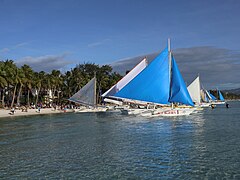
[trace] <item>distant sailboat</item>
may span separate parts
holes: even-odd
[[[196,79],[187,87],[189,93],[192,99],[192,100],[195,104],[195,106],[204,107],[210,107],[211,104],[209,102],[205,92],[203,89],[201,89],[200,79],[199,74]]]
[[[189,93],[191,97],[193,102],[196,104],[200,104],[201,102],[201,92],[200,83],[200,79],[198,75],[197,77],[187,88]]]
[[[151,103],[161,105],[169,105],[172,103],[178,103],[187,105],[194,106],[194,104],[188,92],[187,88],[179,70],[175,60],[170,50],[170,39],[169,41],[168,47],[164,50],[144,69],[133,79],[130,82],[114,95],[115,97],[120,98],[134,100],[142,101],[147,103]],[[179,114],[180,111],[174,111],[169,114],[175,114],[175,113]]]
[[[95,107],[96,105],[96,79],[95,77],[93,78],[81,89],[71,97],[70,96],[69,101],[71,101],[79,104]]]
[[[219,100],[221,101],[225,101],[225,100],[220,90],[218,90]]]
[[[213,95],[208,91],[206,91],[206,93],[208,97],[210,103],[214,105],[225,104],[225,102],[224,98],[219,90],[217,90],[217,92],[219,96],[219,100]]]
[[[225,104],[226,103],[224,98],[221,92],[219,92],[221,91],[217,89],[218,99],[216,97],[212,102],[212,104],[216,105]]]
[[[75,103],[80,104],[86,107],[88,108],[86,108],[80,109],[81,112],[93,112],[102,111],[106,111],[106,109],[105,108],[101,108],[97,107],[96,90],[96,78],[94,77],[82,88],[76,93],[71,97],[70,96],[69,101],[71,101]]]
[[[210,100],[215,101],[213,100],[217,100],[217,99],[214,95],[209,92],[208,91],[210,98]]]

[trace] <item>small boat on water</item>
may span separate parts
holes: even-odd
[[[187,88],[190,95],[195,105],[193,106],[198,107],[210,107],[211,105],[211,104],[206,96],[206,93],[204,89],[202,88],[201,90],[201,86],[199,74],[194,80]]]
[[[97,104],[96,93],[96,78],[94,77],[82,88],[76,93],[71,97],[70,96],[69,101],[74,102],[74,103],[82,105],[81,107],[80,105],[80,109],[76,109],[75,112],[103,112],[107,110],[107,108],[102,106],[98,106]]]
[[[223,96],[220,91],[221,90],[217,90],[217,93],[219,98],[218,99],[212,94],[208,91],[206,91],[208,95],[209,99],[209,102],[213,105],[218,105],[225,104],[225,100]]]
[[[217,90],[218,97],[219,98],[214,101],[212,101],[212,104],[218,105],[225,104],[226,103],[224,98],[220,90]]]

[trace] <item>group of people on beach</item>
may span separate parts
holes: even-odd
[[[66,112],[67,109],[71,109],[76,107],[70,104],[65,105],[61,104],[60,106],[56,106],[58,105],[54,103],[50,105],[39,103],[36,105],[35,106],[32,102],[32,104],[29,105],[31,106],[20,106],[22,107],[15,106],[11,108],[9,113],[10,115],[14,115],[16,111],[17,110],[21,110],[23,112],[28,112],[28,109],[36,109],[36,112],[39,113],[41,112],[41,109],[46,108],[52,108],[56,111],[58,108],[63,111]]]

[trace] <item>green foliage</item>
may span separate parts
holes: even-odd
[[[7,86],[7,82],[6,77],[7,79],[7,74],[5,69],[5,65],[3,61],[0,61],[0,88],[2,88],[6,86]]]
[[[75,93],[86,84],[96,75],[98,87],[97,89],[99,96],[99,102],[100,100],[100,92],[105,92],[112,86],[122,78],[122,76],[116,72],[112,72],[112,67],[108,65],[104,65],[102,66],[91,63],[78,64],[72,69],[68,71],[63,74],[58,70],[52,70],[51,74],[43,71],[39,72],[34,72],[31,67],[26,64],[19,68],[15,65],[14,61],[10,60],[0,61],[0,97],[3,102],[15,102],[15,94],[19,96],[18,99],[20,99],[20,104],[28,104],[28,105],[32,103],[36,104],[40,101],[44,101],[44,97],[49,94],[50,89],[53,94],[53,101],[57,103],[67,99]],[[6,92],[7,92],[7,96],[5,97]]]

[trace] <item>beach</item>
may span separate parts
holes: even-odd
[[[27,112],[22,112],[22,110],[20,109],[16,109],[13,115],[9,109],[8,110],[4,109],[0,109],[0,118],[8,117],[23,116],[33,115],[46,114],[65,113],[63,112],[65,111],[57,109],[55,110],[52,108],[44,108],[40,109],[40,113],[38,110],[39,109],[28,109]]]

